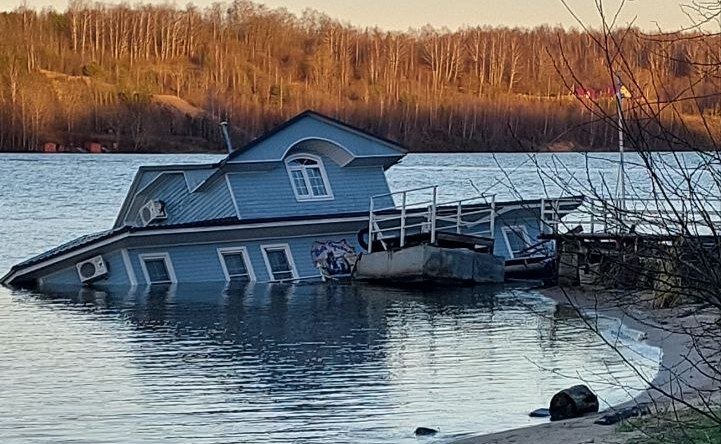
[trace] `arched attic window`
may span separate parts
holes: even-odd
[[[313,200],[323,200],[334,199],[323,163],[320,157],[307,154],[298,154],[287,158],[285,162],[292,186],[296,199],[300,201]]]

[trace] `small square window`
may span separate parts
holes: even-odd
[[[281,246],[271,246],[263,247],[263,250],[269,273],[273,281],[280,281],[291,280],[297,278],[292,261],[292,257],[290,257],[290,251],[287,245]]]
[[[525,226],[514,226],[512,227],[504,227],[503,230],[508,250],[512,257],[515,257],[524,250],[530,246],[530,240]]]
[[[169,257],[166,255],[161,255],[159,256],[141,256],[148,283],[152,284],[169,283],[173,282],[172,274],[170,270],[169,261]]]
[[[233,248],[229,249],[219,249],[218,252],[222,261],[225,275],[227,280],[244,281],[249,281],[254,280],[245,248]]]

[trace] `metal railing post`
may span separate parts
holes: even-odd
[[[403,192],[402,197],[401,217],[400,224],[400,248],[404,247],[405,243],[406,218],[406,192]]]
[[[489,228],[490,230],[490,236],[494,238],[495,238],[495,219],[496,215],[495,206],[495,197],[496,199],[495,193],[492,197],[491,202],[490,226]]]
[[[461,234],[461,228],[462,208],[462,204],[460,200],[457,204],[456,219],[456,230],[457,234]]]
[[[374,206],[373,197],[370,198],[369,213],[369,219],[368,242],[368,253],[372,253],[373,235],[373,227],[374,223],[373,210]]]
[[[605,200],[602,204],[603,211],[604,229],[604,233],[608,233],[612,230],[609,227],[609,223],[608,221],[609,217],[608,213],[609,213],[607,206],[607,202]]]
[[[550,225],[549,222],[548,224],[546,219],[545,204],[545,198],[541,198],[540,213],[542,228],[544,231],[548,226],[550,229]]]
[[[435,244],[436,240],[436,210],[437,190],[437,186],[434,186],[433,189],[431,209],[431,244]]]

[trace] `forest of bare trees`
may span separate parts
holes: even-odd
[[[707,150],[701,148],[718,148],[720,126],[717,112],[709,105],[718,99],[719,90],[708,87],[717,83],[721,66],[716,35],[693,33],[642,37],[665,44],[655,47],[649,66],[638,72],[638,53],[626,50],[627,38],[638,38],[615,23],[626,2],[619,2],[618,9],[604,8],[611,2],[593,1],[603,27],[592,39],[596,50],[606,55],[600,64],[610,84],[620,75],[634,96],[622,119],[599,98],[582,98],[578,102],[599,120],[619,131],[635,152],[625,164],[622,155],[607,158],[618,171],[621,180],[609,181],[589,161],[600,156],[586,155],[586,171],[572,174],[563,160],[554,155],[553,162],[540,162],[530,155],[545,190],[552,186],[562,189],[561,195],[585,195],[585,202],[575,214],[553,229],[557,234],[559,286],[549,292],[585,319],[585,325],[618,354],[643,381],[648,390],[628,403],[609,408],[612,417],[626,419],[611,441],[640,444],[708,444],[721,442],[721,207],[718,193],[721,188],[721,149]],[[604,312],[642,329],[665,349],[658,373],[653,376],[644,375],[641,367],[624,358],[618,332],[608,335],[599,320]],[[721,0],[691,1],[685,5],[690,30],[721,26]],[[687,153],[656,153],[659,143],[686,147]],[[571,58],[566,65],[568,82],[581,77]],[[668,344],[682,337],[681,353],[676,358],[666,359],[676,353]],[[505,172],[510,188],[518,195],[520,181],[514,182],[511,172]],[[565,1],[561,0],[582,28],[586,26]],[[615,380],[609,384],[626,391],[633,388]],[[578,442],[599,442],[582,434],[580,426]],[[698,140],[707,140],[707,146],[699,146]],[[702,47],[708,56],[698,57]]]
[[[65,12],[22,8],[0,15],[0,151],[34,151],[48,141],[72,148],[93,140],[112,150],[141,152],[221,150],[216,123],[229,118],[239,145],[304,109],[314,109],[399,141],[415,151],[613,150],[616,131],[577,101],[579,94],[612,112],[615,108],[602,52],[594,42],[594,31],[540,27],[534,29],[469,27],[454,31],[429,27],[406,32],[356,28],[311,10],[298,17],[282,9],[270,9],[245,0],[203,8],[144,5],[130,6],[73,1]],[[648,99],[641,103],[628,99],[626,107],[655,107],[667,127],[697,147],[715,148],[715,141],[701,125],[721,120],[719,73],[708,73],[721,59],[721,37],[689,32],[678,34],[645,34],[634,28],[616,31],[628,64],[623,68],[634,80],[630,93]],[[661,137],[653,148],[663,150],[685,148]],[[682,100],[691,85],[694,100]]]

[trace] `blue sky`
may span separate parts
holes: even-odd
[[[313,8],[324,12],[333,17],[358,26],[376,26],[391,30],[404,30],[410,27],[420,27],[426,24],[454,29],[466,25],[536,26],[542,24],[572,26],[576,25],[575,21],[559,0],[343,0],[259,0],[270,7],[284,7],[298,14],[307,8]],[[681,5],[692,0],[627,0],[620,21],[625,24],[633,20],[636,25],[647,30],[654,30],[659,26],[666,31],[675,30],[690,23],[688,17],[681,11]],[[567,0],[567,2],[583,20],[595,26],[599,23],[593,0]],[[52,6],[61,10],[67,6],[67,0],[27,0],[27,4],[34,7]],[[17,0],[0,0],[0,10],[11,10],[23,3]],[[603,0],[606,9],[612,11],[617,8],[620,0]],[[215,0],[192,0],[197,6],[206,6]],[[169,3],[165,0],[150,0],[149,3]],[[181,7],[186,4],[186,0],[180,0],[175,3]]]

